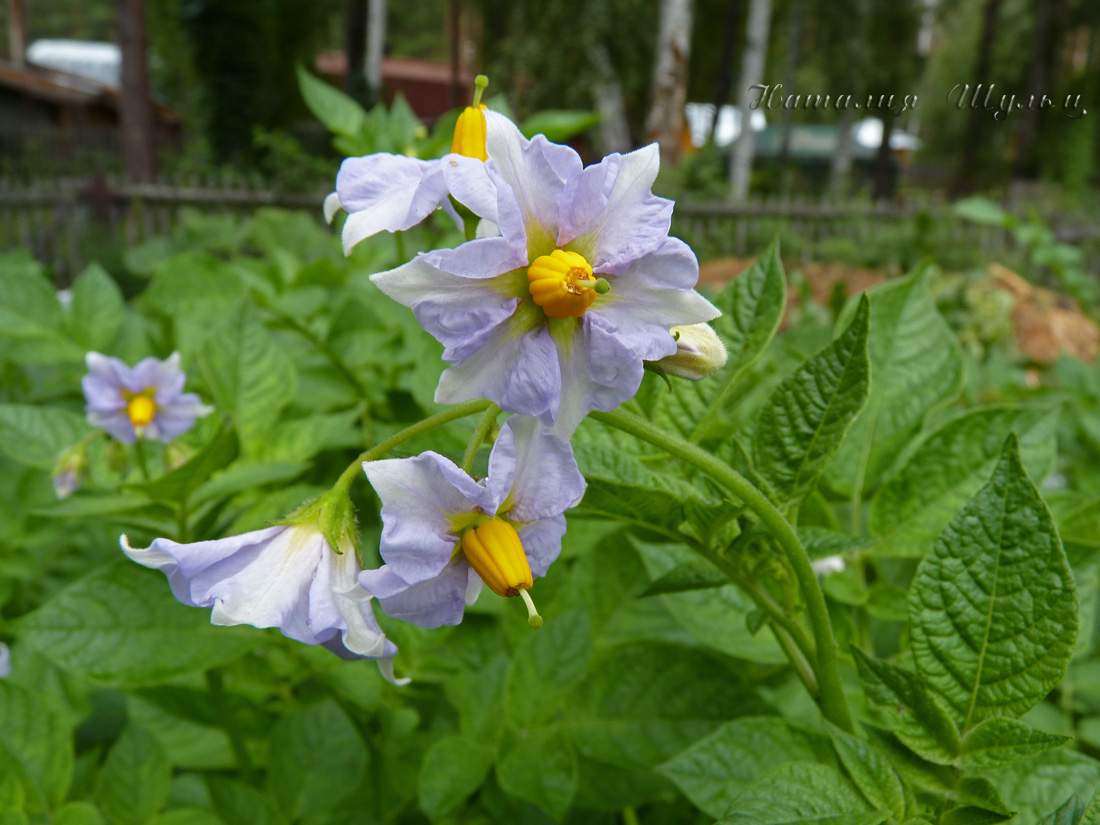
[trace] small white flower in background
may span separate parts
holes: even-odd
[[[369,658],[378,660],[384,677],[394,682],[392,659],[398,648],[385,637],[374,617],[370,594],[357,583],[361,569],[354,546],[354,523],[348,498],[327,494],[311,502],[276,526],[222,539],[183,544],[159,537],[147,548],[133,548],[124,534],[119,541],[123,550],[132,561],[164,572],[177,599],[188,606],[212,608],[211,623],[224,626],[245,624],[260,628],[277,627],[284,636],[307,644],[323,646],[343,659]]]
[[[823,577],[834,573],[838,573],[844,570],[846,565],[843,556],[839,555],[835,555],[822,558],[811,562],[812,569],[817,576]]]
[[[57,298],[63,309],[70,310],[73,302],[73,294],[71,289],[62,289],[57,291]]]
[[[195,393],[183,393],[186,376],[180,367],[180,353],[174,353],[164,361],[152,357],[144,359],[131,369],[121,360],[90,351],[85,358],[89,372],[82,380],[88,423],[104,429],[117,440],[129,444],[139,437],[168,443],[193,427],[196,418],[209,414],[213,408],[204,405]]]
[[[0,642],[0,678],[5,678],[9,676],[11,672],[10,651],[6,644]]]
[[[677,348],[676,353],[654,362],[664,373],[691,380],[697,381],[714,374],[724,366],[728,358],[726,347],[710,325],[705,323],[673,326],[670,330],[676,340]]]
[[[55,493],[58,499],[65,499],[74,493],[82,484],[88,468],[87,449],[87,438],[78,444],[64,451],[59,458],[55,466],[52,480]]]

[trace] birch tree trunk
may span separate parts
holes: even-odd
[[[854,118],[850,112],[844,111],[837,123],[837,142],[831,159],[829,188],[832,195],[839,195],[844,192],[851,168]]]
[[[673,163],[678,161],[686,98],[687,77],[691,43],[693,0],[661,0],[661,9],[653,84],[652,105],[646,125],[646,141],[659,143],[662,160]]]
[[[734,147],[730,170],[731,194],[734,200],[743,200],[748,194],[755,143],[755,135],[751,127],[750,118],[752,111],[749,105],[759,94],[750,87],[761,83],[767,52],[771,6],[771,0],[751,0],[749,10],[738,97],[741,123],[740,135]]]
[[[593,91],[596,107],[601,117],[599,128],[599,142],[601,151],[604,155],[616,152],[625,153],[631,150],[630,130],[621,86],[605,46],[601,44],[595,47],[592,54],[593,64],[600,78]]]
[[[384,57],[387,19],[387,7],[386,0],[369,0],[367,19],[366,52],[364,63],[364,72],[367,85],[374,95],[376,100],[380,96],[382,87],[382,62]]]

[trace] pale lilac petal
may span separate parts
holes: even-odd
[[[371,594],[364,590],[358,583],[359,564],[353,549],[338,554],[329,550],[323,554],[310,590],[309,601],[309,623],[312,631],[318,638],[337,633],[344,648],[354,655],[370,658],[380,658],[394,655],[397,651],[395,645],[387,640],[373,614]]]
[[[192,393],[181,394],[173,403],[158,408],[153,420],[145,432],[146,437],[168,443],[193,427],[196,419],[214,412],[212,407],[202,404],[197,395]]]
[[[548,431],[537,418],[513,415],[503,426],[490,454],[487,484],[495,499],[502,502],[511,495],[512,505],[507,514],[514,521],[526,523],[548,518],[576,505],[583,497],[586,485],[569,444]]]
[[[84,359],[90,375],[101,380],[107,385],[116,387],[120,389],[127,388],[127,382],[131,372],[129,367],[119,359],[111,357],[95,352],[88,352]]]
[[[544,323],[524,330],[524,321],[517,316],[494,328],[492,334],[478,350],[443,373],[435,397],[436,403],[453,404],[478,398],[487,398],[495,401],[506,411],[527,415],[556,414],[561,388],[557,349]]]
[[[614,278],[611,290],[600,298],[590,311],[608,322],[624,345],[644,360],[653,361],[676,353],[676,345],[670,332],[671,327],[705,322],[720,316],[720,311],[702,296],[684,283],[694,284],[698,276],[698,266],[694,255],[687,246],[677,239],[668,239],[657,251],[639,260],[626,272]]]
[[[460,555],[450,561],[439,575],[426,581],[409,586],[405,590],[387,598],[378,598],[379,605],[391,617],[425,628],[436,628],[460,623],[465,609],[469,566],[464,557]]]
[[[609,411],[614,409],[637,393],[643,374],[642,359],[624,345],[608,322],[595,313],[589,312],[583,316],[569,348],[560,350],[562,383],[560,408],[556,419],[544,414],[541,418],[561,439],[568,439],[586,415],[593,410]]]
[[[534,577],[541,577],[545,575],[549,567],[560,556],[562,539],[566,532],[566,519],[561,513],[539,520],[525,526],[517,532],[522,544]]]
[[[496,222],[498,193],[497,188],[488,175],[485,163],[477,159],[455,154],[448,154],[440,161],[447,188],[457,201],[469,209],[477,216]]]
[[[150,357],[142,360],[133,369],[131,379],[137,393],[154,389],[153,399],[158,406],[169,405],[176,401],[182,392],[186,377],[180,367],[180,355],[175,351],[168,359],[162,360]]]
[[[7,645],[1,642],[0,643],[0,678],[6,678],[10,676],[11,672],[11,666],[10,651]]]
[[[86,416],[86,420],[93,426],[104,429],[114,438],[123,443],[130,444],[136,440],[136,433],[124,408],[115,412],[109,412],[89,411]]]
[[[430,265],[425,256],[419,256],[403,266],[372,276],[372,281],[387,295],[402,304],[411,307],[423,327],[448,349],[444,356],[448,361],[459,360],[476,351],[491,337],[494,328],[513,316],[519,299],[504,294],[499,283],[460,277]]]
[[[381,512],[383,523],[380,553],[392,572],[411,585],[439,575],[448,564],[457,541],[451,532],[453,516],[474,512],[478,501],[485,496],[485,489],[459,470],[463,478],[452,472],[444,472],[444,467],[457,469],[453,463],[432,451],[407,459],[390,459],[364,463],[364,471],[382,502]]]
[[[408,589],[410,585],[394,573],[386,563],[379,568],[375,569],[363,569],[358,576],[358,581],[361,586],[374,597],[380,599],[392,597]]]
[[[103,413],[115,412],[125,408],[127,403],[121,392],[122,388],[121,383],[112,383],[97,375],[88,374],[82,377],[82,387],[87,403],[87,410]]]
[[[570,147],[553,144],[540,134],[529,142],[511,121],[499,114],[486,111],[488,164],[491,178],[493,172],[498,173],[506,185],[506,189],[498,185],[498,195],[510,193],[519,209],[528,237],[528,243],[541,240],[541,236],[555,238],[558,231],[559,212],[566,179],[580,172],[582,164],[578,154]],[[500,214],[498,220],[506,237],[504,214]]]
[[[659,151],[655,143],[625,155],[613,154],[568,179],[561,202],[559,245],[569,243],[588,258],[594,269],[601,274],[620,274],[634,261],[655,249],[668,236],[673,206],[672,201],[654,196],[650,190],[659,169]]]
[[[331,224],[335,218],[336,214],[343,208],[338,192],[332,192],[323,200],[323,212],[326,223]]]
[[[424,161],[404,156],[379,153],[359,158],[350,158],[344,161],[337,177],[337,192],[340,203],[350,213],[343,230],[343,243],[346,254],[359,242],[381,231],[395,232],[406,229],[420,222],[435,210],[447,195],[447,187],[439,161]]]
[[[528,263],[526,247],[503,237],[498,236],[469,241],[453,249],[443,249],[425,253],[421,256],[428,264],[445,272],[467,279],[486,279],[495,277],[519,268],[526,270]]]
[[[465,602],[466,606],[471,606],[476,602],[484,587],[484,582],[472,567],[470,567],[468,580],[465,595]]]

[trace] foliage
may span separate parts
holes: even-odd
[[[1039,822],[1095,823],[1100,815],[1100,694],[1095,629],[1100,567],[1100,372],[1076,361],[1058,365],[1059,394],[1023,389],[998,406],[970,406],[965,357],[932,300],[924,268],[872,290],[843,309],[833,329],[808,315],[777,338],[788,286],[776,246],[714,297],[730,360],[715,377],[668,386],[653,374],[624,410],[587,419],[573,441],[589,492],[570,516],[562,558],[537,585],[545,628],[529,632],[517,603],[483,594],[460,627],[426,631],[379,617],[401,649],[397,667],[414,681],[401,689],[384,682],[371,663],[347,662],[269,631],[211,626],[207,613],[178,605],[160,575],[122,560],[117,538],[201,540],[262,527],[328,487],[361,450],[434,413],[441,350],[409,314],[384,300],[368,277],[402,260],[392,240],[380,237],[342,258],[336,238],[309,216],[267,210],[246,221],[189,216],[175,235],[128,250],[125,278],[92,266],[75,281],[71,307],[60,304],[44,269],[21,252],[0,257],[0,637],[12,645],[12,676],[0,680],[0,809],[14,821],[139,823],[546,822],[900,823]],[[191,388],[219,410],[172,446],[149,450],[150,480],[125,446],[108,443],[83,421],[79,381],[89,348],[134,361],[179,350]],[[398,446],[396,455],[431,449],[460,460],[474,425],[456,420]],[[90,471],[79,492],[57,501],[49,480],[60,455],[83,443]],[[856,724],[829,710],[821,618],[837,635],[840,683]],[[374,564],[381,526],[375,499],[362,482],[354,487],[364,563]],[[412,250],[460,240],[443,217],[401,237]],[[837,555],[817,614],[801,563]]]

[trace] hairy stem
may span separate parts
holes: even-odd
[[[470,473],[478,452],[492,428],[502,409],[494,403],[487,408],[474,431],[463,457],[461,467],[466,473]]]
[[[660,447],[669,453],[695,466],[715,480],[753,511],[784,551],[801,589],[815,642],[816,674],[820,689],[817,700],[824,717],[847,732],[853,732],[854,728],[839,673],[837,646],[823,594],[805,549],[790,524],[761,491],[739,473],[693,444],[634,415],[620,411],[590,413],[592,418]]]

